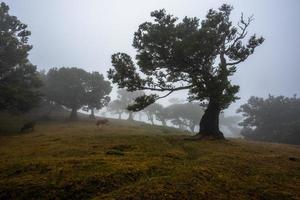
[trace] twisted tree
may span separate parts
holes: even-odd
[[[231,6],[224,4],[217,10],[210,9],[207,14],[205,19],[200,22],[197,17],[192,18],[186,17],[179,23],[178,18],[166,13],[164,9],[152,12],[153,22],[146,22],[140,25],[134,36],[133,46],[137,49],[137,53],[136,57],[137,63],[136,67],[130,56],[124,53],[117,53],[112,56],[112,64],[113,68],[108,71],[108,77],[121,88],[125,88],[129,91],[142,90],[148,90],[160,92],[166,91],[168,93],[160,97],[157,94],[145,95],[136,99],[136,104],[127,108],[134,111],[140,110],[154,102],[158,99],[163,98],[176,91],[183,90],[189,90],[189,101],[207,101],[207,106],[206,111],[200,121],[200,131],[196,138],[211,137],[220,139],[224,138],[223,134],[219,129],[219,115],[221,111],[226,108],[239,97],[235,95],[239,90],[239,86],[231,84],[229,77],[233,75],[236,70],[236,66],[247,59],[250,55],[254,53],[255,48],[263,43],[264,39],[253,35],[247,38],[247,30],[252,20],[252,17],[246,19],[242,16],[236,27],[230,20],[230,14],[233,8]]]

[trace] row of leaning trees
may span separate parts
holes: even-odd
[[[231,6],[224,4],[217,10],[210,9],[202,22],[196,17],[192,18],[186,17],[179,23],[178,18],[166,13],[164,9],[151,12],[154,21],[142,23],[134,34],[133,47],[137,50],[136,65],[130,56],[124,53],[117,53],[112,56],[112,67],[108,72],[108,78],[120,88],[124,88],[128,91],[147,90],[153,91],[156,93],[137,97],[133,105],[128,106],[128,110],[135,112],[143,109],[158,100],[180,90],[188,90],[188,100],[197,102],[206,108],[201,120],[199,133],[195,137],[196,139],[207,138],[223,139],[224,135],[219,128],[219,114],[238,98],[236,94],[239,90],[239,86],[231,84],[229,77],[233,75],[236,70],[236,66],[247,59],[259,45],[263,44],[264,39],[255,35],[248,37],[247,29],[252,21],[251,17],[246,19],[242,16],[236,27],[230,20]],[[103,105],[110,100],[105,96],[111,92],[110,83],[105,81],[103,76],[97,72],[89,73],[77,68],[53,68],[46,74],[37,73],[35,66],[28,61],[28,53],[32,47],[28,42],[29,32],[26,25],[22,23],[14,16],[8,15],[9,8],[5,3],[1,3],[0,10],[0,29],[1,33],[0,46],[0,89],[1,93],[0,100],[0,110],[26,111],[36,105],[41,98],[41,89],[47,92],[48,101],[53,101],[72,109],[71,116],[76,117],[77,110],[83,105],[92,110]],[[107,90],[103,93],[103,82],[107,83]],[[72,92],[75,87],[80,93]],[[72,76],[69,77],[70,69]]]

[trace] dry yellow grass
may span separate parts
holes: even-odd
[[[241,140],[217,141],[187,141],[182,138],[187,136],[173,129],[158,127],[152,127],[141,123],[137,124],[116,120],[100,129],[95,126],[93,122],[80,122],[74,123],[50,122],[38,124],[34,133],[25,134],[0,137],[0,199],[271,199],[300,199],[300,148],[296,146],[250,142]]]

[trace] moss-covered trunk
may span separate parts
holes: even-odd
[[[221,139],[225,139],[223,133],[220,131],[219,126],[219,117],[221,110],[221,108],[218,103],[211,99],[205,112],[200,122],[200,128],[199,132],[196,136],[200,138],[204,138]]]

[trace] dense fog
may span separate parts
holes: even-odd
[[[27,63],[31,65],[27,70],[33,70],[35,65],[42,79],[42,94],[47,97],[50,104],[54,103],[72,111],[75,118],[77,111],[87,114],[92,112],[93,116],[119,118],[120,114],[111,109],[110,104],[118,102],[122,106],[124,119],[128,118],[153,124],[174,126],[195,133],[199,131],[199,121],[204,114],[207,107],[199,107],[199,114],[193,120],[198,122],[191,123],[190,119],[174,114],[173,109],[182,106],[200,105],[202,99],[205,105],[209,105],[207,100],[212,97],[203,95],[197,84],[199,91],[184,90],[172,91],[169,95],[168,90],[155,89],[152,93],[147,90],[143,91],[143,95],[159,95],[155,99],[157,107],[153,114],[149,115],[149,107],[137,113],[127,112],[127,107],[134,103],[134,99],[124,104],[125,100],[120,97],[118,87],[125,88],[131,87],[127,83],[113,79],[120,77],[119,72],[107,71],[119,68],[117,61],[127,58],[134,65],[148,61],[138,53],[149,50],[144,49],[142,42],[143,36],[140,36],[140,41],[136,40],[136,31],[142,28],[141,24],[145,22],[153,22],[155,14],[151,12],[156,10],[157,17],[168,14],[178,23],[183,20],[196,18],[203,25],[210,9],[218,10],[223,2],[231,5],[230,12],[231,26],[241,29],[242,37],[238,39],[239,31],[232,34],[240,41],[231,40],[233,46],[237,44],[237,50],[228,53],[228,58],[233,59],[245,54],[229,74],[226,79],[225,84],[228,79],[233,87],[227,86],[228,91],[236,95],[227,94],[233,98],[219,108],[220,116],[217,123],[226,136],[240,137],[241,128],[249,128],[248,125],[242,125],[241,121],[246,120],[249,110],[237,112],[240,106],[247,103],[251,106],[250,97],[267,98],[273,95],[277,97],[282,96],[297,100],[297,96],[292,97],[300,93],[299,87],[300,83],[298,62],[300,41],[296,39],[300,33],[299,19],[300,15],[298,11],[300,4],[298,0],[284,1],[239,1],[235,0],[221,1],[198,1],[194,0],[184,1],[154,1],[142,3],[136,0],[126,1],[116,0],[105,2],[94,0],[85,1],[77,0],[62,0],[44,1],[30,0],[26,1],[18,0],[5,0],[9,7],[9,14],[14,15],[22,22],[31,33],[24,41],[33,47],[28,53]],[[213,58],[211,64],[212,69],[211,74],[218,73],[218,62],[221,62],[220,58]],[[250,40],[248,46],[238,47],[254,34],[253,49]],[[28,103],[28,108],[23,105],[22,111],[27,111],[38,99],[37,95],[34,100]],[[157,110],[167,113],[165,121],[161,121]],[[146,80],[148,75],[138,68],[137,74]],[[174,87],[185,86],[183,81],[173,82]],[[75,84],[77,91],[85,91],[80,98],[74,88],[68,87]],[[151,55],[153,61],[157,61],[159,51]],[[174,57],[175,62],[183,60],[188,56],[180,58],[180,52],[178,58]],[[150,87],[162,87],[165,83],[160,83]],[[253,129],[258,129],[256,125],[251,124]],[[183,66],[180,73],[186,73]],[[127,70],[129,75],[136,72]],[[202,97],[190,96],[194,93]],[[230,121],[231,125],[226,124],[226,119]],[[203,49],[208,48],[200,46],[199,50]],[[235,85],[240,87],[236,92]],[[190,49],[188,44],[184,49]],[[243,53],[241,48],[247,48]],[[76,79],[86,81],[76,82]],[[37,80],[31,79],[37,81],[35,87],[39,85]],[[164,87],[173,87],[171,84]]]
[[[111,66],[110,56],[116,52],[125,52],[134,57],[135,51],[132,46],[133,34],[141,23],[151,20],[150,15],[151,11],[163,8],[169,13],[180,18],[185,16],[196,17],[202,20],[207,12],[211,8],[217,9],[223,3],[230,3],[234,8],[231,18],[236,24],[242,12],[247,16],[254,15],[254,20],[249,29],[249,34],[256,33],[263,36],[266,40],[262,46],[245,62],[240,64],[235,74],[231,79],[241,87],[238,95],[242,98],[225,111],[231,115],[235,113],[236,109],[252,95],[263,97],[267,98],[268,94],[290,96],[300,93],[300,81],[299,77],[300,71],[298,62],[300,41],[296,38],[300,35],[299,12],[300,4],[298,0],[285,1],[281,0],[276,1],[268,0],[262,1],[258,0],[248,1],[229,0],[225,1],[201,1],[193,0],[183,1],[179,0],[171,1],[162,1],[158,0],[143,2],[136,0],[125,1],[119,0],[105,1],[91,0],[87,1],[75,0],[53,0],[49,1],[27,0],[5,0],[10,6],[10,12],[15,15],[28,26],[32,34],[29,41],[34,47],[30,53],[29,60],[41,70],[56,67],[79,67],[89,71],[98,71],[104,75]],[[168,105],[170,99],[175,97],[185,99],[186,92],[180,92],[171,95],[169,99],[161,100],[161,104]],[[115,85],[111,96],[116,96],[116,87]]]

